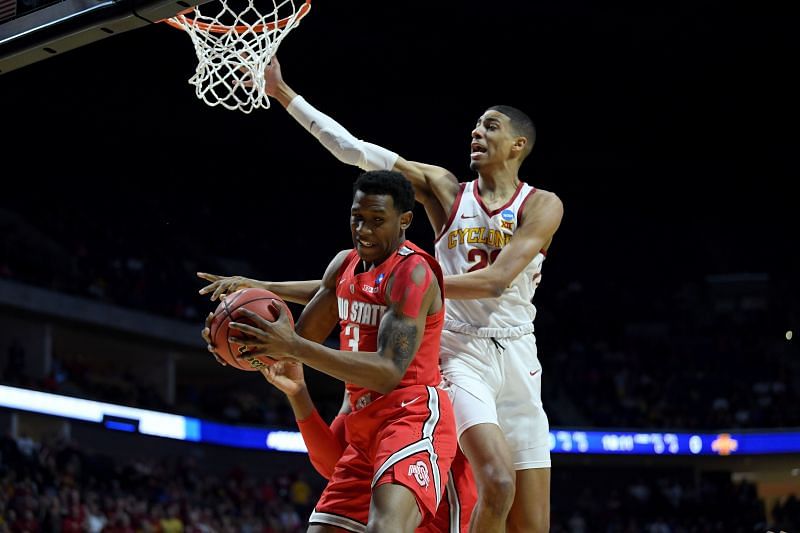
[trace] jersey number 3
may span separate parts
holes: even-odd
[[[351,323],[345,327],[345,336],[350,338],[348,340],[348,345],[353,352],[358,352],[359,336],[359,326]]]

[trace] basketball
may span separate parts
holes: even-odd
[[[223,297],[215,311],[211,322],[209,335],[218,355],[230,366],[244,371],[257,371],[274,363],[275,360],[265,355],[246,357],[242,360],[236,358],[240,353],[241,344],[228,342],[228,337],[245,334],[237,330],[229,329],[229,322],[241,322],[257,327],[252,321],[238,311],[243,308],[252,311],[270,322],[275,321],[276,317],[269,305],[274,304],[283,308],[282,312],[287,314],[293,328],[294,326],[292,315],[285,302],[275,294],[268,290],[256,288],[245,288]]]

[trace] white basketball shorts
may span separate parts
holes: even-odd
[[[515,470],[550,467],[549,424],[541,399],[542,368],[537,356],[535,337],[532,333],[518,337],[490,339],[444,330],[441,337],[441,368],[444,379],[443,386],[452,400],[459,439],[464,431],[477,424],[488,423],[498,425],[505,435],[511,450]]]

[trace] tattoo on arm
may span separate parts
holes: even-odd
[[[400,317],[389,311],[382,320],[379,332],[379,336],[380,350],[390,357],[400,372],[404,374],[416,352],[417,346],[418,331],[415,322]]]

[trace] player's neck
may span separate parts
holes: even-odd
[[[508,199],[514,194],[519,186],[520,181],[516,173],[504,172],[500,173],[494,173],[487,175],[479,174],[478,179],[478,191],[481,198],[485,200],[502,199]]]
[[[390,257],[397,252],[400,247],[405,241],[405,237],[403,236],[400,241],[398,245],[394,247],[393,251],[386,256],[378,260],[372,261],[368,261],[362,258],[360,262],[360,269],[358,269],[356,273],[365,273],[370,271],[378,267]]]

